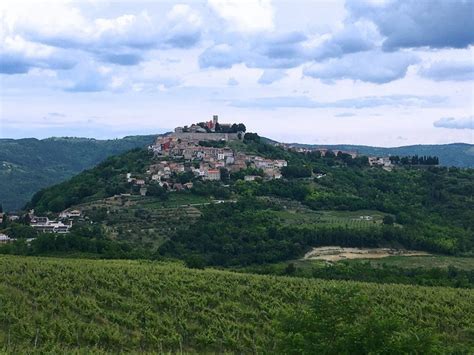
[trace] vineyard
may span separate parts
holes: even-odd
[[[285,330],[285,315],[298,315],[310,304],[315,296],[329,297],[338,290],[358,288],[372,309],[377,308],[383,319],[399,318],[414,328],[398,330],[394,337],[402,340],[421,331],[431,335],[439,352],[460,352],[471,353],[474,349],[474,293],[469,290],[374,284],[239,274],[225,271],[187,269],[179,264],[143,261],[109,261],[2,256],[0,260],[0,349],[5,352],[17,353],[28,351],[49,352],[92,351],[117,352],[165,351],[180,352],[235,352],[239,353],[276,352],[280,349],[278,341]],[[350,308],[350,299],[333,311],[339,314]]]

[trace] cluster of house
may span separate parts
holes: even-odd
[[[387,170],[390,170],[393,164],[389,157],[368,157],[368,162],[370,166],[376,166],[381,167]]]
[[[60,213],[58,220],[51,220],[47,217],[34,216],[34,211],[30,211],[30,226],[39,232],[48,233],[55,233],[62,234],[69,233],[72,227],[74,218],[80,218],[82,214],[79,210],[67,210]]]
[[[353,151],[340,150],[336,149],[331,149],[315,147],[303,147],[298,145],[292,144],[281,143],[277,143],[276,145],[282,147],[283,149],[290,150],[300,153],[308,153],[319,152],[322,157],[327,156],[325,155],[329,152],[337,156],[339,153],[344,154],[350,155],[352,158],[356,158],[358,155],[358,153]]]
[[[38,217],[34,216],[30,222],[30,226],[39,232],[48,233],[59,233],[63,234],[65,233],[69,233],[70,229],[72,226],[72,222],[69,222],[69,224],[65,224],[61,221],[51,220],[47,217]]]
[[[302,147],[297,145],[281,143],[276,144],[285,149],[290,150],[301,153],[319,152],[322,157],[326,156],[329,151],[333,153],[336,157],[339,153],[344,154],[350,155],[353,159],[359,156],[357,152],[341,150],[333,150],[325,148]],[[393,164],[390,159],[390,157],[382,157],[368,156],[368,162],[370,166],[375,166],[384,168],[385,170],[389,170],[392,168]]]
[[[192,126],[185,131],[180,127],[176,128],[174,133],[158,137],[155,143],[149,147],[157,157],[164,159],[149,167],[147,173],[152,181],[156,181],[161,185],[177,190],[192,187],[192,183],[184,184],[171,184],[170,179],[175,174],[190,172],[204,180],[221,180],[221,169],[225,168],[230,172],[236,172],[250,167],[262,170],[265,178],[272,179],[282,178],[280,169],[288,164],[285,160],[273,160],[237,152],[221,143],[242,139],[242,135],[238,133],[224,133],[214,132],[214,128],[218,125],[218,119],[215,115],[212,120],[206,123],[207,130],[199,126]],[[132,177],[131,174],[127,174],[127,181],[139,186],[145,189],[145,180]],[[228,124],[221,124],[221,127],[232,126]],[[141,193],[146,191],[141,189]]]
[[[3,220],[6,219],[10,221],[15,221],[19,219],[21,217],[15,214],[8,214],[7,216],[7,213],[0,213],[0,224],[3,223]]]
[[[53,233],[64,234],[69,233],[72,227],[73,221],[82,218],[82,213],[78,210],[66,210],[60,213],[57,220],[51,220],[47,217],[41,216],[36,216],[33,210],[28,211],[29,225],[38,232],[47,233]],[[0,233],[0,244],[7,244],[16,240],[3,233]],[[7,215],[0,212],[0,223],[2,223],[3,219],[7,218],[11,221],[19,220],[21,218],[17,215]],[[29,242],[35,238],[30,238],[25,241]]]

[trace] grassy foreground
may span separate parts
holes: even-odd
[[[296,313],[309,304],[315,295],[326,295],[339,288],[357,286],[368,300],[389,315],[396,315],[440,337],[441,352],[473,352],[474,345],[474,291],[448,288],[369,284],[339,281],[328,281],[243,274],[213,270],[193,270],[174,264],[139,261],[113,261],[0,256],[0,351],[15,353],[29,351],[78,352],[159,351],[205,352],[270,353],[278,352],[275,342],[282,313]]]

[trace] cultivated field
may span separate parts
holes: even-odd
[[[194,352],[275,353],[279,350],[275,342],[283,313],[297,314],[303,311],[316,295],[331,295],[335,290],[357,288],[373,307],[377,306],[386,316],[396,317],[439,339],[438,349],[444,353],[472,353],[474,349],[474,307],[474,291],[447,288],[368,284],[340,281],[328,281],[243,274],[212,270],[197,270],[187,269],[177,264],[168,264],[143,261],[109,261],[0,256],[0,350],[11,353],[34,352],[42,353],[47,352],[62,353],[80,350],[83,354],[94,351],[115,352]]]

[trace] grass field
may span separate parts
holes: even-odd
[[[0,256],[0,351],[13,353],[32,352],[48,352],[61,353],[79,350],[83,353],[95,351],[123,352],[193,352],[276,353],[275,338],[282,312],[301,312],[315,295],[330,295],[336,288],[358,287],[373,306],[378,305],[386,315],[396,315],[440,338],[440,351],[473,353],[474,349],[474,292],[468,290],[328,281],[244,274],[213,270],[193,270],[174,264],[133,261],[111,261]]]

